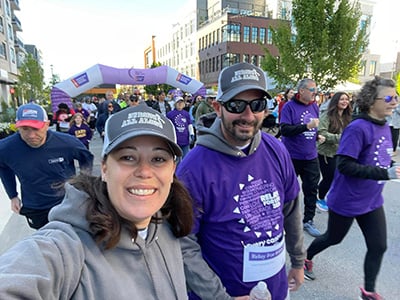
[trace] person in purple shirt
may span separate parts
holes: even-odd
[[[194,131],[192,123],[189,112],[184,110],[185,104],[185,100],[181,97],[177,97],[176,101],[174,105],[175,109],[167,113],[167,118],[170,119],[174,126],[176,132],[178,145],[181,147],[183,153],[182,160],[189,151],[190,147],[190,143],[194,140]]]
[[[185,184],[194,200],[196,217],[193,234],[181,240],[188,286],[196,295],[191,294],[189,299],[230,299],[221,296],[219,277],[228,294],[235,297],[249,294],[250,290],[260,281],[266,282],[274,300],[285,300],[288,295],[288,289],[297,290],[304,280],[304,252],[300,205],[298,198],[299,184],[288,152],[280,141],[260,130],[266,114],[267,98],[271,97],[266,91],[266,81],[265,74],[260,68],[248,63],[238,63],[222,70],[219,76],[217,100],[212,103],[217,116],[210,128],[198,126],[198,139],[196,145],[178,166],[177,175]],[[286,250],[290,254],[291,266],[286,273]],[[202,256],[208,264],[203,263]]]
[[[313,219],[315,215],[318,189],[318,185],[320,178],[320,171],[317,150],[317,139],[325,140],[318,136],[317,128],[319,124],[319,108],[315,101],[315,96],[317,92],[317,87],[314,80],[306,78],[301,80],[298,84],[297,92],[291,100],[283,108],[281,114],[280,127],[282,136],[281,140],[289,152],[297,175],[302,179],[302,189],[304,196],[304,209],[303,226],[305,231],[313,237],[321,235],[320,231],[314,226]]]
[[[387,245],[387,234],[382,192],[386,180],[400,178],[400,165],[391,161],[392,144],[390,129],[385,119],[398,104],[398,98],[393,80],[376,77],[372,80],[365,83],[357,97],[356,103],[360,113],[344,130],[339,145],[337,153],[337,169],[327,198],[329,210],[329,214],[327,230],[323,235],[315,239],[307,250],[307,258],[305,262],[305,275],[310,279],[315,279],[312,260],[314,256],[333,245],[339,244],[346,235],[355,219],[360,227],[366,241],[367,251],[364,262],[364,285],[361,289],[361,299],[382,299],[381,295],[375,292],[375,283]]]

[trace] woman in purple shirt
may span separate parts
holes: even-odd
[[[314,256],[333,245],[339,244],[346,236],[355,218],[365,238],[367,249],[364,264],[364,287],[361,287],[361,299],[382,299],[381,295],[375,292],[375,283],[387,245],[387,234],[382,192],[385,180],[400,178],[400,166],[394,165],[391,160],[392,144],[390,131],[385,119],[397,105],[398,98],[393,80],[376,77],[371,81],[365,83],[357,97],[357,103],[360,113],[345,129],[342,135],[337,153],[337,169],[328,196],[329,215],[327,231],[321,236],[315,239],[307,250],[307,258],[305,262],[305,278],[312,280],[316,278],[312,270],[312,260]]]

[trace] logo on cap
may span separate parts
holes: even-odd
[[[22,110],[22,118],[25,119],[36,119],[40,118],[38,116],[38,112],[36,110],[27,108]]]
[[[165,121],[161,119],[160,115],[155,114],[147,112],[134,112],[128,114],[127,119],[123,120],[121,125],[121,129],[122,128],[126,126],[138,124],[143,124],[152,125],[160,128],[163,129],[165,122]]]
[[[260,75],[255,69],[251,70],[247,69],[242,69],[244,70],[239,70],[234,72],[234,75],[231,80],[231,83],[236,82],[242,80],[252,80],[259,81]]]

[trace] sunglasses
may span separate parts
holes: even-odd
[[[222,106],[230,113],[239,114],[245,111],[245,110],[248,104],[249,105],[252,112],[255,113],[261,112],[265,110],[266,108],[267,102],[265,98],[260,98],[262,99],[256,99],[249,101],[237,99],[233,99],[226,102],[222,102]]]
[[[312,93],[316,92],[317,90],[317,88],[304,88],[308,90]]]
[[[108,108],[113,108],[113,106],[111,105],[109,105]]]
[[[393,100],[396,100],[394,101],[398,102],[398,96],[396,95],[392,96],[388,96],[376,98],[376,99],[380,99],[386,101],[384,102],[389,103]]]

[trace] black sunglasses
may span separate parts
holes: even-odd
[[[265,110],[267,105],[267,102],[265,98],[260,98],[262,99],[256,99],[249,101],[238,99],[232,99],[226,102],[221,102],[222,106],[230,113],[239,114],[245,111],[246,108],[248,104],[249,105],[252,112],[255,113],[261,112]]]

